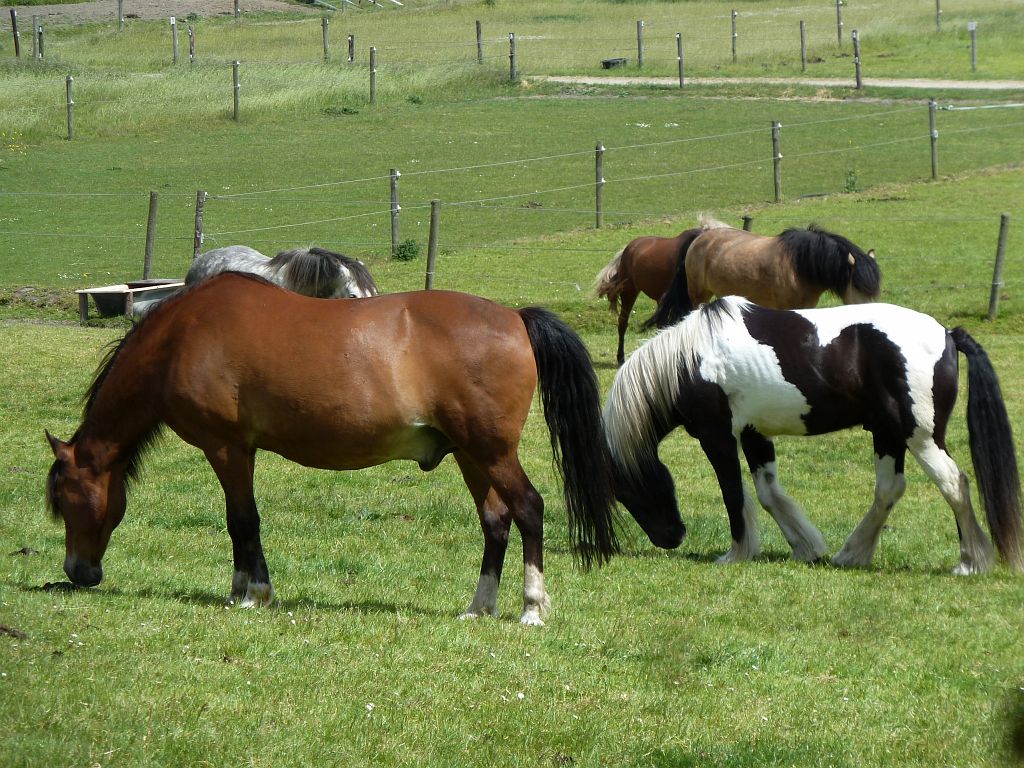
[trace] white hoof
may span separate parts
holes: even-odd
[[[272,585],[263,583],[250,582],[247,588],[246,593],[240,604],[244,608],[253,608],[273,605],[275,595]]]

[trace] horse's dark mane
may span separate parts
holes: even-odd
[[[787,229],[778,236],[781,243],[789,254],[795,271],[805,280],[825,286],[837,296],[841,296],[850,281],[856,290],[871,297],[877,297],[880,291],[881,274],[876,261],[849,239],[811,224],[806,229],[796,228]],[[849,264],[849,255],[854,256],[854,265]]]
[[[279,273],[287,269],[292,290],[312,296],[320,296],[323,288],[336,282],[340,277],[342,267],[346,267],[362,291],[376,293],[377,288],[369,271],[361,261],[346,255],[317,247],[283,250],[269,260],[269,266]]]

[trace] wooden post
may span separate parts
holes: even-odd
[[[977,69],[977,22],[972,21],[968,23],[968,30],[970,34],[971,44],[971,69],[974,73]]]
[[[376,98],[376,48],[371,46],[369,55],[370,59],[369,65],[370,85],[370,91],[369,98],[370,104],[375,104]]]
[[[42,61],[44,57],[44,27],[40,24],[37,29],[38,47],[38,60]]]
[[[481,22],[477,19],[476,24],[476,33],[477,55],[478,64],[483,64],[483,51],[482,28]]]
[[[178,65],[179,57],[178,30],[177,28],[176,19],[174,16],[170,17],[170,22],[172,37],[172,61],[174,65]]]
[[[802,19],[799,23],[800,33],[800,47],[801,69],[802,73],[806,71],[806,36],[805,23]]]
[[[936,27],[936,31],[941,31],[941,16],[942,12],[941,7],[941,0],[936,0],[935,5],[936,5],[935,16]]]
[[[239,21],[241,17],[240,14],[240,4],[239,0],[234,0],[234,18]]]
[[[638,68],[643,68],[644,60],[644,41],[643,37],[644,25],[644,20],[638,20],[636,23],[637,49],[637,54]]]
[[[15,52],[16,58],[20,58],[21,53],[20,48],[20,36],[18,26],[18,20],[16,8],[11,8],[10,13]]]
[[[781,158],[780,135],[781,123],[777,121],[772,121],[773,168],[774,198],[776,203],[780,202],[782,194],[781,181]]]
[[[143,279],[149,279],[151,274],[152,261],[156,230],[156,226],[158,203],[158,193],[151,190],[150,197],[144,262],[143,275]]]
[[[938,161],[937,148],[938,132],[936,126],[936,115],[937,105],[935,99],[929,100],[929,127],[931,158],[931,177],[933,181],[937,179],[937,159]]]
[[[240,62],[236,60],[232,63],[233,81],[233,119],[237,122],[240,118],[240,85],[239,72]]]
[[[510,71],[510,81],[514,83],[517,79],[516,45],[514,33],[509,33],[509,49]]]
[[[751,231],[752,223],[752,216],[748,215],[744,215],[742,218],[743,222],[743,227],[742,227],[744,231]]]
[[[431,208],[427,257],[427,265],[425,283],[425,289],[430,291],[433,287],[433,282],[435,270],[437,250],[440,207],[440,199],[433,199],[431,202]]]
[[[399,218],[400,208],[398,192],[398,180],[401,174],[397,168],[390,168],[390,196],[391,206],[390,210],[391,226],[391,255],[393,259],[397,255],[399,243]]]
[[[595,159],[595,214],[596,212],[595,224],[596,228],[601,228],[603,224],[603,189],[605,184],[605,180],[603,174],[603,156],[605,148],[602,142],[598,142],[596,146]]]
[[[327,16],[323,16],[321,21],[322,27],[322,39],[324,62],[330,62],[329,37],[329,20]]]
[[[683,49],[681,35],[681,33],[677,33],[676,37],[677,47],[678,70],[679,82],[679,86],[682,90],[684,86],[684,72]]]
[[[69,74],[66,79],[67,138],[70,142],[74,137],[74,131],[73,110],[74,106],[73,95],[73,77]]]
[[[349,34],[347,38],[348,48],[348,63],[354,63],[355,47],[355,38],[353,34]]]
[[[124,18],[123,0],[118,0],[118,27],[119,31],[123,31],[125,19]]]
[[[837,43],[838,47],[842,48],[842,41],[843,25],[842,14],[843,0],[836,0],[837,28]]]
[[[190,65],[195,63],[195,36],[193,27],[188,24],[189,52],[189,57]]]
[[[855,79],[856,85],[856,89],[861,90],[863,85],[861,71],[861,63],[859,37],[858,30],[854,29],[852,33],[852,37],[854,49]]]
[[[737,18],[738,14],[736,10],[732,10],[731,13],[732,39],[732,60],[734,64],[737,60],[737,40],[738,36],[737,29]]]
[[[1003,285],[1002,272],[1009,222],[1009,215],[1004,212],[1001,216],[996,258],[990,297],[988,316],[988,320],[994,320],[998,314],[999,290]]]
[[[207,194],[204,190],[197,190],[195,214],[194,242],[193,247],[193,260],[199,256],[202,251],[204,240],[204,219],[205,205]]]

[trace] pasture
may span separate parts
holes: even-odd
[[[267,559],[281,605],[261,611],[226,607],[232,564],[220,487],[202,455],[169,434],[150,455],[105,559],[107,579],[95,590],[62,590],[63,529],[43,508],[43,483],[52,458],[42,429],[70,438],[103,346],[124,334],[123,318],[77,325],[72,289],[140,277],[149,191],[160,191],[154,275],[183,276],[191,257],[195,191],[207,189],[207,246],[244,242],[266,252],[313,243],[363,258],[384,293],[423,287],[424,263],[388,258],[388,168],[401,168],[402,236],[426,248],[429,199],[443,200],[436,287],[479,293],[513,307],[537,303],[555,310],[583,336],[606,392],[615,371],[615,319],[589,285],[616,251],[638,234],[676,235],[703,211],[767,234],[814,221],[878,252],[884,298],[966,326],[992,356],[1018,438],[1024,428],[1024,313],[1020,267],[1024,202],[1018,114],[1013,108],[940,112],[940,178],[930,182],[926,98],[960,106],[1012,104],[1022,95],[754,86],[665,88],[543,84],[540,74],[590,72],[600,51],[622,52],[636,18],[648,18],[648,45],[674,22],[670,3],[565,3],[563,8],[497,3],[410,4],[409,11],[332,16],[336,55],[347,24],[367,46],[378,32],[430,66],[399,66],[372,106],[365,101],[365,74],[318,62],[318,19],[196,20],[196,27],[230,52],[189,69],[166,64],[166,24],[134,22],[122,38],[101,25],[50,30],[53,60],[36,67],[5,62],[0,80],[0,314],[2,454],[0,465],[0,754],[3,765],[345,765],[750,766],[1012,765],[1013,730],[1024,728],[1023,581],[1002,567],[982,578],[954,578],[958,539],[950,510],[915,463],[870,569],[848,570],[794,563],[777,528],[762,514],[763,557],[723,568],[712,561],[729,547],[728,525],[714,473],[695,442],[680,432],[664,442],[660,454],[674,475],[689,538],[678,551],[656,551],[628,517],[622,523],[625,552],[600,570],[580,571],[569,553],[565,511],[538,402],[534,403],[520,450],[524,467],[545,499],[545,569],[553,610],[543,629],[518,625],[522,580],[518,533],[509,548],[496,619],[460,622],[478,576],[481,535],[469,496],[452,460],[425,475],[411,462],[340,474],[306,469],[264,452],[257,460],[256,487]],[[852,432],[777,443],[783,479],[835,553],[871,502],[871,436]],[[964,53],[963,13],[1009,36],[1024,22],[1006,3],[946,1],[943,34],[904,33],[910,15],[926,30],[933,3],[900,4],[900,9],[848,3],[846,23],[863,25],[866,64],[891,76],[952,76],[955,65],[926,51]],[[507,58],[477,68],[472,44],[462,65],[439,62],[447,30],[470,28],[477,15],[500,36],[513,24],[526,37],[626,39],[587,49],[552,44],[545,65],[523,64],[526,83],[507,84]],[[763,34],[761,56],[693,51],[705,74],[799,73],[799,62]],[[1000,213],[1012,214],[998,319],[986,318]],[[228,59],[254,59],[241,122],[231,120]],[[772,202],[770,121],[783,121],[784,200]],[[594,228],[594,145],[605,142],[605,226]],[[75,140],[63,136],[63,81],[72,67],[80,103]],[[951,452],[970,475],[962,390],[948,438]],[[1005,78],[1020,70],[1021,56],[1010,47],[968,78]],[[828,75],[850,64],[830,42],[816,50]],[[630,351],[653,304],[641,299],[626,341]],[[671,75],[674,58],[650,48],[650,74]],[[688,3],[696,14],[729,17],[726,3]],[[764,3],[741,3],[741,13],[762,14]],[[834,19],[834,4],[823,3],[820,25]]]

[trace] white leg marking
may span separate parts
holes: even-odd
[[[524,567],[524,610],[519,622],[525,625],[544,626],[543,618],[547,616],[550,610],[550,599],[545,589],[543,573],[537,568],[527,563]]]
[[[876,455],[875,460],[876,478],[875,495],[872,507],[848,538],[840,552],[833,557],[832,564],[841,567],[866,567],[871,563],[884,525],[892,508],[903,495],[906,484],[904,475],[896,472],[894,458],[890,456],[880,458]]]
[[[733,540],[731,548],[728,552],[718,558],[717,563],[722,564],[727,564],[755,559],[760,553],[760,543],[757,516],[757,506],[744,484],[743,490],[744,500],[742,511],[744,522],[744,536],[742,541]]]
[[[774,519],[790,545],[795,559],[810,562],[818,560],[825,554],[826,544],[822,535],[806,517],[801,507],[784,490],[778,481],[776,462],[770,462],[759,469],[753,477],[758,500]]]
[[[474,619],[484,615],[497,616],[497,598],[499,581],[493,574],[481,573],[472,602],[465,612],[460,615],[459,619]]]
[[[268,606],[273,604],[275,598],[275,594],[271,584],[249,581],[244,598],[241,603],[241,607],[248,608]]]
[[[959,531],[961,560],[953,572],[959,575],[986,573],[992,570],[994,563],[994,555],[991,541],[979,525],[972,506],[968,480],[950,456],[929,437],[919,441],[915,439],[910,447],[921,466],[936,485],[953,510]]]

